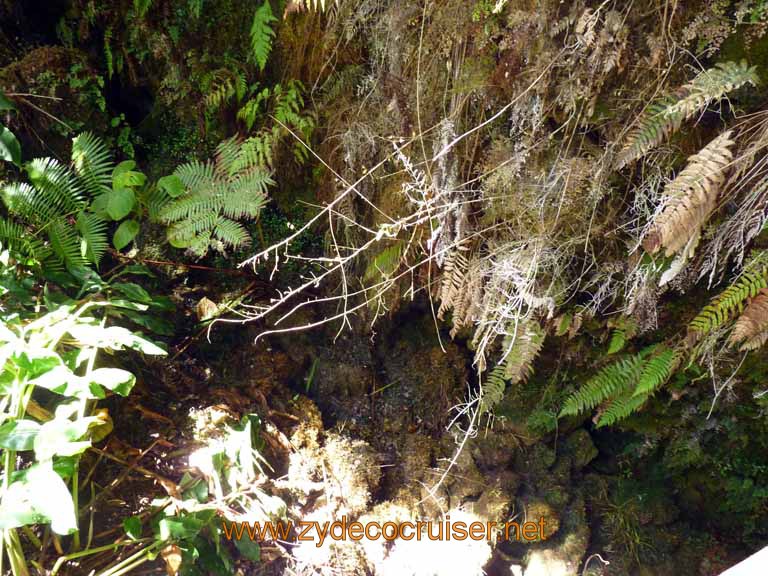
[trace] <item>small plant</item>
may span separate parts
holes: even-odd
[[[91,265],[98,266],[109,245],[108,234],[109,223],[123,220],[137,207],[137,195],[146,182],[146,177],[140,172],[135,171],[135,162],[127,161],[115,166],[110,152],[102,140],[87,131],[73,139],[71,163],[67,166],[52,158],[36,158],[23,166],[30,182],[16,182],[5,185],[0,192],[12,220],[0,220],[0,239],[8,248],[48,267],[59,269]],[[117,229],[113,241],[118,250],[128,244],[139,231],[138,222],[129,219]]]
[[[250,243],[250,234],[239,221],[256,219],[266,200],[267,186],[275,183],[260,164],[235,137],[221,143],[217,148],[214,162],[203,163],[195,161],[179,166],[173,174],[160,180],[157,185],[171,198],[159,213],[159,220],[168,225],[167,237],[173,247],[186,248],[195,256],[202,257],[212,248],[221,252],[230,247],[236,248]]]
[[[166,351],[141,335],[111,322],[114,311],[124,309],[136,313],[147,309],[148,305],[135,300],[147,298],[127,283],[101,284],[101,288],[78,300],[56,297],[47,291],[35,290],[31,276],[19,283],[21,273],[12,263],[7,249],[0,256],[0,285],[3,295],[0,336],[0,446],[3,450],[3,471],[0,501],[0,570],[3,574],[3,558],[7,553],[14,576],[29,575],[18,530],[34,524],[50,524],[52,531],[58,535],[74,534],[74,548],[79,549],[78,456],[111,431],[111,420],[106,409],[94,410],[94,403],[110,394],[128,395],[137,379],[132,373],[120,368],[99,365],[99,352],[132,349],[151,355],[163,355]],[[53,409],[46,409],[36,403],[37,391],[44,389],[58,397]],[[21,460],[29,465],[16,468]]]
[[[602,405],[595,419],[597,427],[611,425],[625,418],[641,408],[653,393],[667,381],[679,363],[681,356],[678,350],[662,344],[647,347],[635,354],[626,356],[606,366],[590,379],[576,392],[567,398],[559,416],[575,415]]]

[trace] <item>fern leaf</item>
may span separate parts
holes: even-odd
[[[263,72],[271,50],[275,33],[271,26],[273,22],[279,20],[273,15],[269,0],[265,0],[261,7],[255,12],[250,32],[251,44],[251,52],[250,56],[256,63]]]
[[[51,249],[44,244],[22,225],[16,222],[9,220],[0,217],[0,245],[19,259],[30,260],[40,264],[44,263],[49,267],[53,266],[56,261],[51,259],[52,253]]]
[[[485,381],[481,386],[481,392],[479,410],[479,415],[490,413],[503,398],[507,382],[504,377],[505,369],[503,362],[490,371]]]
[[[689,158],[686,168],[665,188],[664,194],[669,202],[663,211],[655,220],[649,233],[642,244],[649,253],[653,254],[663,247],[667,256],[671,256],[689,243],[690,239],[699,233],[703,225],[716,205],[717,199],[725,179],[725,171],[733,157],[730,148],[735,143],[730,138],[731,132],[727,131],[713,140],[698,153]]]
[[[219,218],[212,230],[214,236],[220,240],[226,245],[230,245],[236,248],[250,244],[251,238],[246,229],[240,223],[224,218]]]
[[[538,324],[531,322],[518,327],[517,334],[514,338],[508,336],[505,340],[504,346],[506,351],[504,377],[508,382],[513,384],[526,380],[533,370],[533,362],[538,355],[544,343],[544,334]]]
[[[755,297],[760,291],[768,286],[768,266],[763,265],[755,269],[746,271],[734,282],[706,306],[701,311],[690,323],[688,327],[688,340],[695,342],[700,337],[711,332],[725,323],[738,311],[739,313],[743,310],[743,306],[747,299]]]
[[[575,415],[586,410],[591,410],[610,397],[634,383],[642,370],[644,359],[642,354],[638,354],[617,361],[603,368],[583,386],[566,400],[559,416]]]
[[[662,386],[669,378],[674,371],[680,359],[680,354],[677,350],[664,347],[662,351],[648,360],[643,367],[638,380],[633,396],[647,396]]]
[[[169,225],[167,232],[169,242],[175,247],[188,249],[197,256],[203,256],[210,247],[223,252],[226,246],[244,246],[251,240],[247,230],[236,220],[250,220],[256,218],[265,204],[268,186],[274,184],[268,173],[260,167],[251,164],[249,153],[236,137],[219,143],[213,163],[190,162],[177,168],[175,173],[185,186],[185,193],[173,199],[167,199],[157,212],[157,220]]]
[[[46,230],[54,253],[67,267],[74,266],[81,266],[85,265],[85,260],[82,255],[81,246],[81,241],[75,232],[74,228],[67,223],[64,219],[58,219],[49,223]]]
[[[626,331],[622,328],[615,328],[612,333],[607,352],[608,355],[614,354],[619,352],[623,349],[626,344],[627,340],[626,335]]]
[[[72,163],[76,174],[83,183],[84,190],[93,198],[111,189],[114,164],[110,150],[102,140],[89,132],[85,132],[74,138],[72,146]]]
[[[77,217],[76,227],[82,237],[81,246],[81,255],[87,260],[97,266],[109,246],[107,234],[107,222],[92,213],[80,212]]]
[[[713,68],[702,72],[690,83],[678,90],[675,95],[665,97],[648,107],[645,113],[638,119],[636,128],[631,131],[616,159],[615,164],[616,169],[620,169],[635,160],[641,157],[668,137],[679,128],[682,122],[703,110],[711,103],[720,99],[730,92],[748,84],[757,85],[759,81],[755,67],[750,67],[744,62],[720,62]]]
[[[85,195],[68,168],[53,159],[35,159],[28,163],[27,169],[32,185],[15,183],[5,187],[3,191],[3,199],[10,213],[14,214],[25,220],[44,226],[47,222],[59,216],[74,214],[85,206]]]
[[[181,179],[188,191],[192,192],[211,188],[215,182],[214,166],[210,163],[203,163],[195,160],[177,167],[174,173]]]
[[[625,395],[611,401],[596,419],[596,428],[599,428],[611,425],[627,417],[641,408],[648,399],[648,395]]]

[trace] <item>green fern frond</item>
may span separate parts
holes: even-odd
[[[215,216],[221,208],[221,198],[217,195],[213,194],[209,195],[196,192],[178,198],[168,203],[159,214],[159,219],[166,223],[172,223],[181,220],[192,220],[213,214]]]
[[[768,287],[768,265],[760,265],[754,269],[745,271],[741,276],[708,304],[699,313],[690,323],[688,327],[688,335],[689,341],[694,341],[716,329],[732,318],[736,312],[741,313],[745,303],[748,299],[753,297],[762,289]]]
[[[642,370],[645,356],[641,353],[617,361],[603,368],[583,386],[566,400],[559,416],[575,415],[587,410],[591,410],[610,397],[615,395],[635,383]]]
[[[364,281],[377,283],[383,279],[387,279],[392,276],[400,266],[402,261],[403,251],[406,245],[404,241],[400,240],[396,240],[393,244],[385,248],[377,254],[367,266],[364,275]]]
[[[250,237],[246,229],[239,223],[229,219],[219,217],[213,229],[213,235],[226,245],[230,245],[236,248],[250,244]]]
[[[215,153],[215,172],[217,178],[228,178],[237,172],[237,168],[238,159],[241,154],[241,143],[238,137],[236,136],[221,142],[217,147]]]
[[[188,6],[190,14],[195,18],[199,18],[202,12],[203,5],[205,0],[188,0]]]
[[[52,254],[51,249],[35,237],[33,233],[20,223],[0,217],[0,246],[8,251],[18,259],[31,260],[40,264],[45,263],[47,267],[55,267],[56,260],[51,258]]]
[[[72,146],[72,162],[75,173],[81,181],[86,192],[93,198],[109,190],[112,183],[112,173],[115,167],[110,150],[102,140],[89,132],[85,132],[74,138]]]
[[[681,88],[673,95],[663,97],[657,102],[650,105],[637,121],[637,125],[630,133],[616,159],[615,164],[616,169],[620,169],[635,160],[643,156],[679,129],[682,123],[703,110],[712,103],[723,98],[726,94],[747,84],[757,85],[759,81],[755,67],[750,67],[743,61],[739,63],[733,62],[718,63],[714,68],[702,72],[689,83]]]
[[[177,168],[175,174],[185,186],[185,193],[175,198],[167,200],[157,213],[157,219],[168,225],[167,235],[170,243],[177,248],[187,248],[195,255],[202,256],[212,247],[222,252],[226,246],[243,246],[251,241],[247,230],[236,220],[252,220],[258,216],[266,201],[267,186],[275,184],[266,171],[252,164],[244,145],[236,137],[219,143],[213,163],[190,162]]]
[[[491,413],[495,407],[503,398],[507,383],[504,377],[506,366],[502,363],[490,371],[485,381],[481,386],[481,392],[479,410],[479,415]]]
[[[175,173],[183,182],[187,190],[192,192],[211,188],[215,182],[215,173],[213,164],[209,163],[204,163],[194,160],[176,168]]]
[[[680,359],[680,355],[679,350],[663,347],[662,351],[652,356],[645,364],[639,377],[633,396],[647,396],[665,384],[674,371]]]
[[[210,76],[210,84],[207,89],[207,93],[204,99],[204,103],[208,112],[214,112],[220,109],[229,103],[234,99],[238,102],[244,97],[247,90],[247,81],[242,71],[238,70],[233,71],[227,68],[223,68],[213,72]]]
[[[271,93],[269,88],[264,88],[253,97],[248,100],[237,112],[237,118],[246,125],[247,130],[251,130],[262,110],[262,105],[269,100]]]
[[[141,204],[146,209],[149,220],[154,222],[159,221],[159,216],[163,209],[170,202],[170,197],[162,190],[153,185],[140,190],[137,196]]]
[[[21,218],[41,225],[58,216],[76,213],[85,206],[86,202],[85,194],[68,168],[53,159],[46,158],[33,160],[27,164],[27,172],[33,185],[13,183],[3,189],[3,198],[10,213],[17,215]]]
[[[596,428],[612,425],[619,421],[624,419],[641,408],[649,398],[648,394],[642,395],[626,395],[612,400],[604,410],[600,414],[597,420]]]
[[[256,135],[252,136],[245,140],[242,146],[242,153],[238,160],[238,168],[243,169],[250,167],[257,166],[270,167],[272,163],[272,151],[275,140],[271,131],[263,130]]]
[[[271,51],[275,32],[272,28],[272,23],[279,20],[273,15],[269,0],[265,0],[261,7],[255,12],[250,32],[251,44],[251,52],[250,56],[256,63],[261,71],[263,71]]]
[[[107,69],[107,78],[111,79],[114,73],[114,60],[111,45],[111,41],[113,36],[113,32],[112,27],[108,27],[104,32],[104,51],[105,61]]]
[[[607,352],[608,355],[614,354],[619,352],[623,349],[627,342],[626,333],[625,329],[621,328],[615,328],[612,333]]]
[[[71,226],[62,218],[51,221],[47,226],[46,231],[53,251],[60,261],[68,267],[73,266],[83,266],[86,262],[82,254],[81,247],[81,240],[76,233],[74,228]]]
[[[139,18],[143,18],[145,16],[152,4],[153,0],[133,0],[134,11]]]
[[[250,195],[235,193],[227,194],[222,200],[221,211],[223,215],[234,220],[245,219],[252,219],[258,216],[265,203],[265,197],[259,190],[256,194]]]
[[[87,260],[97,266],[109,246],[107,232],[107,222],[92,213],[80,212],[77,217],[76,227],[81,237],[81,255]]]
[[[545,335],[538,324],[531,322],[518,327],[517,334],[514,339],[510,336],[506,336],[503,347],[506,352],[505,365],[505,379],[511,383],[515,383],[526,380],[533,371],[533,363],[544,343]]]

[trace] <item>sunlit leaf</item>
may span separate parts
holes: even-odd
[[[50,523],[53,531],[58,534],[65,535],[77,530],[77,525],[72,498],[66,485],[59,475],[54,471],[52,462],[39,462],[26,470],[23,479],[12,483],[4,495],[0,504],[0,528],[4,529],[39,523]]]
[[[34,441],[40,429],[40,424],[33,421],[24,419],[8,421],[0,425],[0,447],[5,449],[17,451],[30,450],[34,447]]]

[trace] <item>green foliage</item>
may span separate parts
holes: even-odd
[[[244,153],[255,163],[267,166],[272,166],[274,151],[280,142],[289,135],[289,129],[305,141],[309,141],[315,127],[315,118],[304,111],[303,84],[297,80],[290,80],[284,84],[278,84],[271,88],[266,87],[256,91],[237,112],[237,119],[250,131],[259,119],[267,118],[267,111],[273,119],[270,127],[267,123],[243,143]],[[299,163],[305,162],[309,153],[305,145],[290,136],[292,140],[294,156]]]
[[[543,344],[545,335],[537,323],[530,323],[518,325],[514,338],[511,334],[505,337],[502,347],[504,358],[490,373],[481,388],[480,414],[490,412],[503,398],[507,383],[515,384],[527,379],[533,369],[533,363]]]
[[[757,85],[759,81],[755,67],[750,67],[744,61],[718,63],[715,67],[700,73],[688,84],[672,95],[666,96],[648,106],[637,122],[636,126],[629,135],[617,157],[615,165],[618,169],[643,156],[680,128],[683,122],[706,108],[709,104],[722,98],[730,92],[748,84]]]
[[[239,70],[231,70],[227,68],[223,68],[214,71],[211,75],[208,81],[209,86],[204,100],[206,107],[209,112],[217,111],[228,104],[234,99],[239,102],[243,99],[248,90],[247,81],[244,73]]]
[[[560,412],[560,417],[577,414],[596,408],[599,404],[607,403],[597,417],[597,427],[611,425],[625,418],[642,407],[649,397],[668,380],[679,362],[680,354],[678,350],[662,345],[652,345],[635,354],[620,359],[604,367],[577,391],[567,398]]]
[[[19,254],[52,268],[75,267],[90,264],[98,266],[108,247],[108,221],[120,221],[135,210],[138,191],[145,185],[146,177],[135,169],[135,162],[127,161],[115,166],[110,151],[101,139],[87,132],[73,139],[71,165],[65,165],[52,158],[36,158],[23,166],[30,182],[13,182],[5,185],[0,193],[9,213],[17,222],[7,221],[0,229],[0,240],[13,250],[19,250]],[[23,241],[18,232],[28,227],[30,239]],[[47,237],[48,245],[32,238]]]
[[[21,165],[21,148],[19,143],[14,134],[4,126],[0,125],[0,160],[10,162],[19,166]]]
[[[78,531],[78,505],[76,488],[71,493],[66,481],[71,479],[77,487],[78,456],[111,431],[111,420],[105,409],[88,415],[94,400],[104,399],[108,394],[128,395],[136,380],[133,374],[118,367],[98,367],[98,355],[101,350],[135,349],[147,354],[166,354],[156,344],[124,327],[109,324],[110,318],[124,308],[140,311],[148,307],[122,294],[120,299],[110,298],[111,286],[99,279],[93,294],[79,300],[58,297],[55,301],[28,276],[20,283],[26,272],[11,266],[7,251],[0,258],[0,292],[2,316],[0,326],[0,446],[5,451],[4,466],[5,479],[0,506],[0,527],[11,534],[15,528],[41,523],[50,525],[56,534],[70,534]],[[33,392],[45,389],[57,399],[51,412],[36,404]],[[18,559],[13,571],[20,574],[25,555],[16,541],[8,537],[9,555]],[[18,472],[15,467],[22,459],[32,464]]]
[[[169,242],[176,248],[188,248],[192,254],[202,258],[211,247],[221,252],[228,246],[237,247],[250,243],[250,235],[239,221],[256,219],[265,203],[267,186],[274,183],[267,172],[248,153],[235,137],[221,143],[217,148],[215,161],[203,163],[195,161],[179,166],[173,174],[184,185],[185,193],[170,199],[160,211],[159,219],[169,226],[167,234]],[[167,189],[171,184],[166,180],[164,185]]]
[[[273,14],[269,0],[265,0],[261,7],[257,9],[254,15],[250,31],[251,45],[251,53],[249,56],[258,66],[262,72],[265,68],[269,55],[272,49],[272,45],[275,35],[272,24],[278,20]]]
[[[689,341],[695,341],[718,328],[733,318],[736,313],[741,313],[747,300],[754,297],[762,289],[768,287],[768,265],[762,264],[758,262],[756,266],[747,269],[729,286],[700,311],[698,315],[689,323],[688,330]]]
[[[614,321],[609,321],[608,326],[613,328],[610,339],[607,354],[615,354],[623,350],[629,340],[634,337],[637,327],[635,322],[630,318],[622,316]]]
[[[481,415],[491,413],[496,405],[500,403],[503,398],[507,383],[505,376],[506,370],[505,364],[501,363],[493,368],[488,374],[485,381],[481,386],[481,392],[479,414]]]
[[[406,246],[405,242],[401,240],[396,240],[393,244],[385,248],[378,253],[368,265],[364,274],[364,281],[369,282],[373,281],[378,282],[388,279],[397,271],[402,261],[403,252]]]
[[[235,572],[234,561],[228,547],[224,545],[224,538],[233,542],[240,555],[256,563],[261,559],[260,543],[247,537],[241,538],[233,537],[232,527],[234,522],[280,522],[286,519],[286,505],[280,498],[263,493],[255,484],[262,473],[265,462],[259,452],[264,447],[260,433],[261,422],[257,414],[248,414],[238,422],[226,421],[216,431],[216,439],[198,438],[206,446],[194,454],[197,470],[204,471],[195,475],[186,472],[179,483],[180,498],[172,500],[179,504],[172,507],[170,498],[155,501],[149,523],[137,516],[125,519],[123,525],[127,536],[134,540],[151,539],[150,550],[174,544],[181,553],[180,574],[226,576]]]

